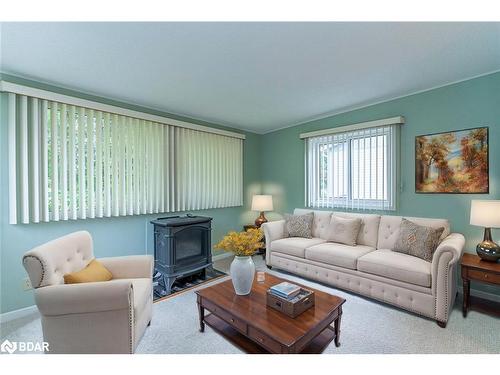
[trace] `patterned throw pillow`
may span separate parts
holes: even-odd
[[[403,218],[401,223],[399,236],[394,247],[394,251],[399,252],[418,257],[431,263],[434,252],[439,244],[440,237],[445,228],[441,227],[436,229],[434,228],[418,225],[410,221]]]
[[[285,214],[285,228],[287,233],[289,237],[295,237],[312,238],[312,226],[314,215],[313,213],[309,213],[302,215],[297,215]]]
[[[360,218],[343,218],[338,216],[332,215],[330,223],[328,229],[328,241],[354,246],[356,245],[356,240],[358,236],[361,227],[362,221]]]

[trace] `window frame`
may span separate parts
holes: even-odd
[[[326,135],[322,134],[314,136],[308,137],[301,135],[301,138],[305,138],[305,206],[311,208],[332,208],[360,210],[395,211],[397,208],[398,196],[398,189],[400,174],[399,166],[400,134],[399,124],[393,124],[373,127],[369,127],[342,132],[335,132],[335,136],[341,140],[337,143],[329,141],[321,142],[320,139]],[[384,160],[384,167],[386,175],[384,188],[385,186],[387,190],[387,195],[385,199],[362,198],[354,198],[354,189],[353,168],[354,160],[353,141],[356,139],[366,139],[379,136],[383,136],[387,137],[387,144],[382,152],[387,156]],[[314,196],[314,192],[310,191],[309,186],[315,185],[310,183],[309,179],[314,177],[318,178],[320,174],[313,176],[311,170],[311,158],[314,157],[315,148],[311,146],[312,142],[320,142],[326,144],[331,144],[333,148],[340,144],[347,144],[346,161],[346,189],[347,195],[342,197],[331,196],[324,198],[318,196]],[[330,154],[327,159],[332,160]],[[371,132],[365,133],[367,129]],[[329,153],[333,153],[332,149]],[[320,184],[319,180],[316,184]]]

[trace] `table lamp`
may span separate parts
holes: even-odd
[[[484,227],[484,238],[482,242],[477,245],[476,250],[477,253],[483,260],[495,262],[500,258],[500,246],[493,241],[491,234],[491,228],[500,228],[500,200],[472,200],[471,203],[470,224],[472,225]]]
[[[260,211],[260,216],[255,220],[255,224],[258,228],[264,223],[268,221],[264,215],[264,211],[272,211],[273,207],[272,196],[270,195],[254,195],[252,199],[252,203],[251,208],[252,211]]]

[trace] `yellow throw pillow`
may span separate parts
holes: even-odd
[[[77,272],[70,273],[64,275],[64,280],[65,284],[84,283],[91,282],[108,281],[112,279],[112,275],[110,271],[103,266],[100,262],[94,259],[83,269]]]

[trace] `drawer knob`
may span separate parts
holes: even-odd
[[[231,323],[234,323],[236,321],[232,318],[230,319]]]
[[[263,343],[264,341],[264,339],[263,338],[259,338],[259,341]]]
[[[485,274],[484,277],[486,280],[488,278],[488,274]]]

